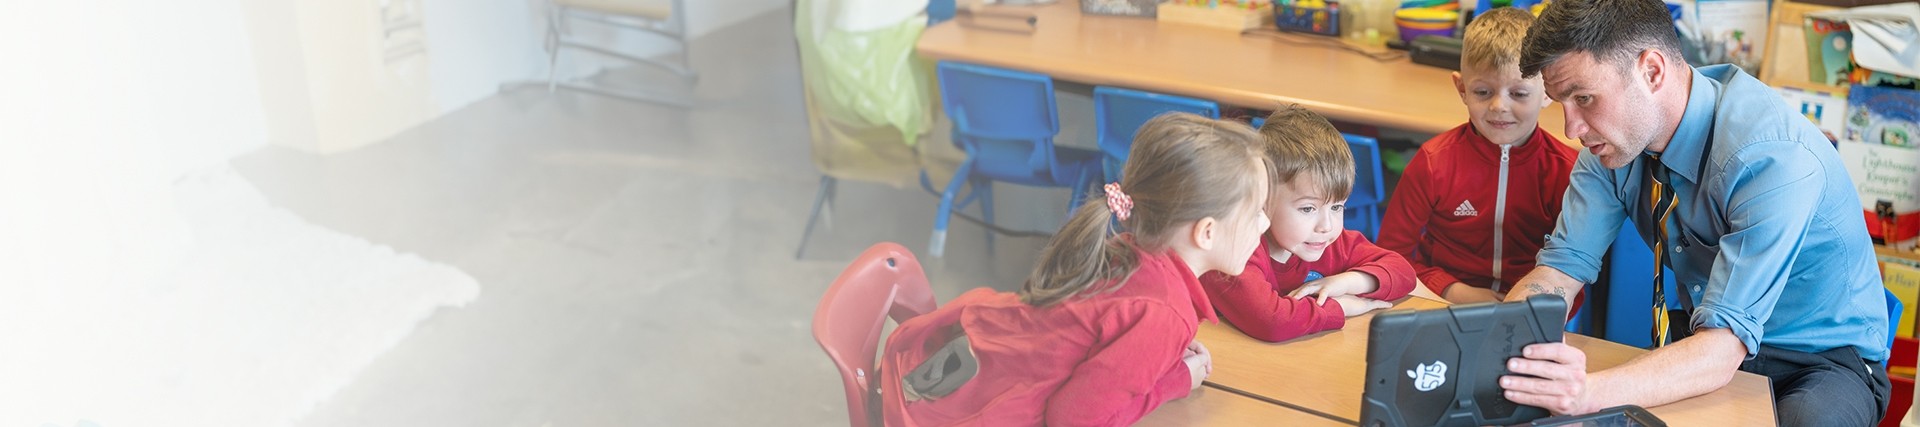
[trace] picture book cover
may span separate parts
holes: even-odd
[[[1803,18],[1803,30],[1806,40],[1808,72],[1809,80],[1826,85],[1844,85],[1849,79],[1849,74],[1852,70],[1851,55],[1851,33],[1846,22],[1813,17]]]

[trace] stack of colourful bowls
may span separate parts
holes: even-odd
[[[1459,18],[1459,12],[1437,8],[1422,8],[1400,9],[1395,14],[1395,21],[1401,40],[1409,43],[1414,39],[1422,35],[1434,35],[1444,37],[1451,37]]]

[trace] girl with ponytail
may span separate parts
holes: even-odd
[[[881,359],[881,397],[886,426],[990,425],[1124,425],[1133,423],[1166,401],[1187,396],[1211,371],[1210,353],[1194,339],[1200,320],[1216,320],[1198,276],[1212,271],[1238,275],[1269,225],[1264,211],[1268,166],[1257,134],[1245,124],[1171,112],[1149,121],[1137,132],[1121,182],[1104,185],[1105,197],[1089,200],[1077,209],[1043,250],[1034,269],[1018,293],[1003,293],[984,288],[972,290],[933,312],[902,323],[889,338]]]

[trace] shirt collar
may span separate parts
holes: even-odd
[[[1669,171],[1695,183],[1700,182],[1698,167],[1708,140],[1712,135],[1716,107],[1723,86],[1719,79],[1710,77],[1705,73],[1723,74],[1729,66],[1712,66],[1701,69],[1688,68],[1692,75],[1692,84],[1683,116],[1664,152],[1659,154],[1659,160]]]
[[[1181,288],[1187,293],[1192,303],[1195,313],[1200,321],[1209,321],[1215,323],[1219,321],[1209,297],[1201,283],[1188,265],[1174,252],[1169,250],[1157,256],[1136,249],[1136,256],[1143,258],[1152,257],[1164,258],[1182,282]]]

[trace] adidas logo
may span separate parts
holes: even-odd
[[[1471,205],[1470,201],[1463,201],[1454,211],[1453,214],[1457,217],[1477,216],[1478,214],[1477,210]]]

